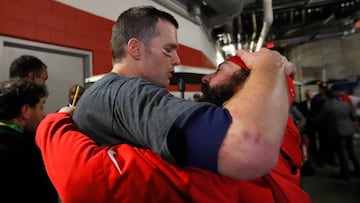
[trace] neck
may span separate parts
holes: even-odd
[[[138,70],[138,63],[130,59],[124,58],[122,61],[115,64],[114,64],[111,72],[113,72],[119,75],[129,77],[141,77],[141,75]]]

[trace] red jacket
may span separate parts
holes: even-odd
[[[299,170],[293,175],[288,161],[281,156],[276,167],[270,174],[252,181],[242,181],[229,178],[204,170],[193,168],[180,169],[164,161],[156,154],[148,150],[136,148],[126,144],[121,144],[109,147],[96,145],[94,141],[78,131],[70,116],[64,113],[54,113],[48,115],[40,124],[37,130],[36,141],[41,150],[47,171],[61,198],[63,203],[122,202],[173,202],[177,203],[186,202],[203,202],[207,203],[216,202],[237,202],[268,203],[275,202],[307,203],[311,202],[309,196],[299,186]]]

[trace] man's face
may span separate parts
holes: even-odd
[[[70,88],[69,91],[68,97],[70,105],[71,103],[72,105],[73,101],[74,97],[75,99],[75,95],[77,87],[78,86],[74,86]],[[77,103],[84,92],[85,91],[84,88],[80,87],[79,88],[78,95],[76,99],[75,106],[76,104]]]
[[[160,19],[157,24],[155,33],[157,33],[149,43],[145,44],[145,50],[144,54],[142,58],[143,62],[142,66],[142,77],[163,87],[168,86],[174,70],[174,66],[179,64],[180,60],[177,51],[178,46],[177,35],[177,29],[170,23],[166,21]]]
[[[307,100],[308,100],[312,99],[313,95],[313,93],[309,90],[307,90],[305,94]]]
[[[216,104],[216,105],[220,106],[227,100],[233,96],[235,92],[241,85],[244,82],[248,75],[248,73],[244,72],[239,66],[234,63],[229,61],[226,61],[220,64],[216,72],[205,76],[202,79],[202,90],[204,97],[205,101]]]
[[[46,81],[48,78],[48,73],[47,68],[43,66],[42,69],[42,71],[40,75],[39,76],[35,74],[34,81],[36,84],[40,85],[45,86]]]
[[[40,99],[40,101],[33,107],[29,107],[27,111],[28,111],[27,113],[26,122],[24,130],[27,132],[35,132],[37,127],[42,119],[45,117],[44,104],[45,106],[45,97],[44,97]]]

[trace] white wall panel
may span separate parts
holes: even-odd
[[[49,44],[35,42],[13,38],[5,37],[0,37],[0,81],[9,80],[9,68],[12,61],[21,55],[32,55],[37,57],[47,65],[49,78],[46,82],[50,96],[46,99],[45,110],[46,113],[51,113],[68,104],[68,91],[71,85],[78,83],[80,84],[84,84],[84,78],[89,76],[92,71],[92,56],[91,52],[75,49],[71,49],[59,46],[47,45]]]

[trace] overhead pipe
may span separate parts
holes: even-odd
[[[242,27],[243,28],[242,24],[241,15],[239,15],[235,18],[234,23],[235,21],[234,33],[236,34],[234,34],[236,46],[235,46],[237,51],[238,50],[242,49],[242,41],[244,40],[242,35],[240,34],[243,33]]]
[[[272,0],[265,0],[263,1],[264,15],[263,26],[257,43],[255,51],[258,51],[263,46],[263,42],[265,41],[266,36],[268,33],[273,22],[273,13],[272,4]]]
[[[211,31],[210,29],[221,26],[227,23],[230,24],[234,18],[240,14],[242,10],[244,5],[243,0],[213,0],[191,1],[184,1],[188,3],[184,4],[182,1],[170,0],[153,0],[153,1],[166,8],[174,12],[196,24],[202,29],[207,36],[209,40],[212,40]],[[212,13],[207,16],[203,15],[200,4],[209,6],[213,11]]]
[[[257,25],[256,16],[254,12],[252,15],[253,29],[253,31],[250,43],[248,49],[251,52],[255,51],[254,50],[255,42],[257,35]]]

